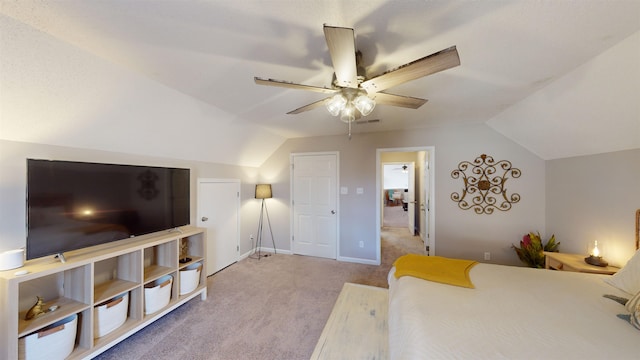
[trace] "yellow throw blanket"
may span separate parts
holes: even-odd
[[[396,278],[403,276],[411,276],[431,281],[458,286],[470,288],[474,288],[469,276],[469,270],[478,262],[470,260],[453,259],[437,256],[426,256],[414,254],[408,254],[398,258],[394,263],[396,269],[394,274]]]

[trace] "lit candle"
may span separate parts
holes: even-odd
[[[598,248],[597,239],[594,244],[594,247],[592,251],[592,256],[597,257],[601,256],[600,255],[600,252]]]

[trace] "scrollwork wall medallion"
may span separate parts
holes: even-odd
[[[518,178],[522,175],[519,169],[512,167],[511,161],[503,160],[497,162],[490,156],[482,154],[472,162],[464,161],[459,163],[458,168],[452,171],[451,176],[455,179],[462,178],[464,183],[462,193],[455,192],[451,194],[451,198],[463,210],[473,209],[478,214],[492,214],[495,209],[502,211],[507,211],[511,209],[512,205],[520,201],[520,194],[514,193],[508,196],[505,184],[509,178]]]

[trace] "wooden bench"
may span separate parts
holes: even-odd
[[[361,359],[375,359],[384,360],[388,359],[388,289],[349,283],[345,283],[320,337],[313,353],[310,359],[348,359],[352,360]]]

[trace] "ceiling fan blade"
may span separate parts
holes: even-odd
[[[418,98],[391,94],[379,92],[369,96],[375,100],[377,104],[389,105],[408,108],[416,109],[424,104],[429,100]]]
[[[335,27],[324,25],[324,33],[331,57],[338,86],[354,88],[358,88],[357,76],[356,55],[354,30],[350,28]]]
[[[370,94],[376,93],[412,80],[432,74],[460,65],[460,61],[456,46],[451,47],[406,64],[363,82],[361,86]]]
[[[286,114],[297,114],[311,110],[324,105],[324,102],[328,99],[326,98],[321,100],[320,100],[296,109],[289,112]]]
[[[281,87],[285,88],[303,90],[323,93],[328,94],[333,94],[339,90],[323,87],[319,87],[300,84],[279,80],[271,79],[265,79],[257,77],[253,77],[256,84],[270,86]]]

